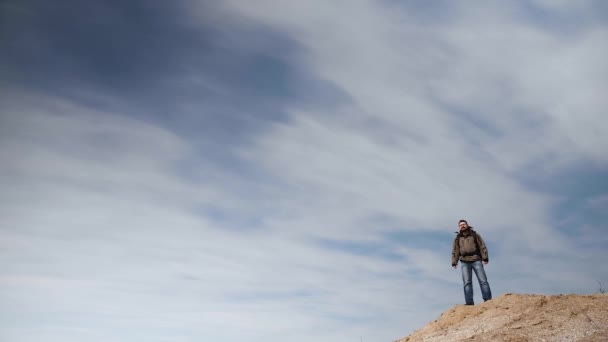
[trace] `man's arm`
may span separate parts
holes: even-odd
[[[460,254],[459,250],[458,235],[454,240],[453,244],[452,255],[452,267],[454,268],[458,267],[457,266]]]
[[[489,253],[485,243],[481,236],[478,233],[477,235],[478,243],[478,247],[480,251],[482,260],[486,265],[489,261]]]

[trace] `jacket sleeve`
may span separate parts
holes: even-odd
[[[455,239],[454,238],[452,253],[452,266],[456,266],[458,263],[458,262],[460,254],[459,248],[458,237],[457,235]]]
[[[482,261],[487,262],[489,262],[489,255],[488,250],[484,241],[480,235],[478,233],[477,236],[477,241],[479,249],[479,250],[481,254]]]

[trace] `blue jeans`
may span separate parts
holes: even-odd
[[[486,301],[492,299],[491,291],[485,272],[482,261],[476,261],[472,262],[461,262],[461,267],[464,289],[465,303],[469,305],[474,304],[473,296],[472,275],[472,270],[474,270],[480,285],[483,300]]]

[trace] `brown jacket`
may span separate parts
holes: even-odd
[[[487,248],[484,241],[479,234],[472,229],[468,229],[468,231],[458,233],[453,242],[452,259],[452,266],[456,266],[459,260],[465,262],[471,262],[481,260],[485,262],[489,262],[489,256]]]

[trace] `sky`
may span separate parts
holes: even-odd
[[[591,294],[608,285],[608,96],[608,4],[603,1],[379,1],[363,0],[151,1],[3,0],[0,9],[0,340],[25,342],[118,341],[227,341],[354,342],[390,341],[409,335],[454,305],[464,303],[460,270],[451,269],[451,247],[459,219],[466,219],[486,241],[491,259],[485,270],[495,298],[506,293]],[[482,303],[479,287],[474,283],[476,304]]]

